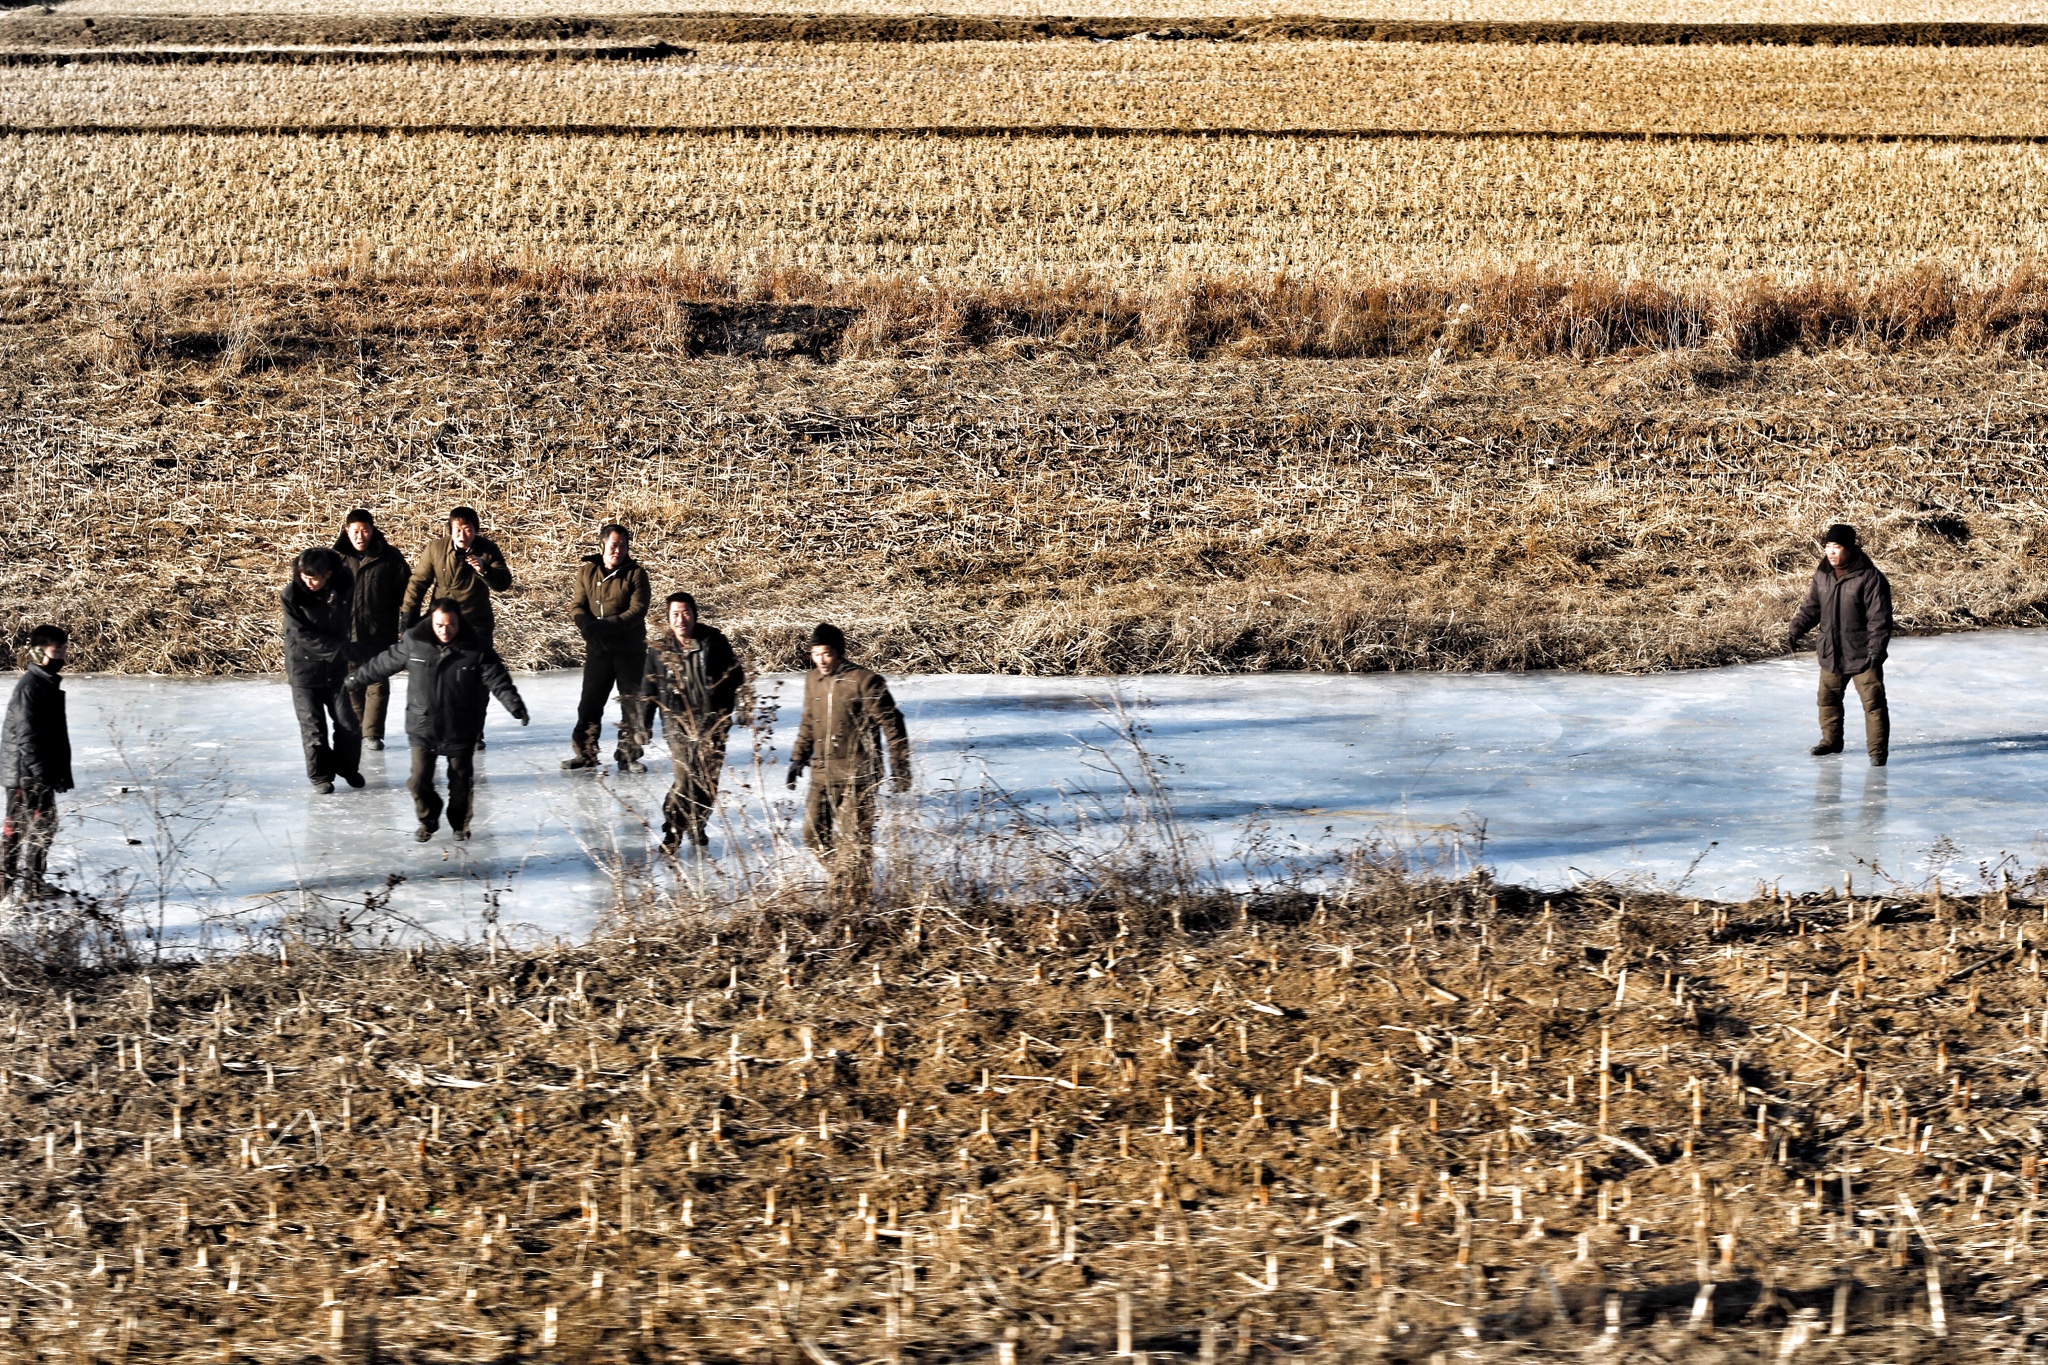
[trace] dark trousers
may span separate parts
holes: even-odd
[[[56,827],[56,792],[44,786],[10,788],[7,792],[4,827],[0,827],[0,892],[19,883],[32,890],[42,882]]]
[[[411,746],[411,769],[408,785],[419,823],[431,829],[437,828],[444,810],[444,802],[435,785],[436,764],[443,756],[430,746],[414,741]],[[457,753],[445,755],[448,790],[445,809],[449,826],[456,830],[467,830],[470,822],[474,781],[474,750],[465,749]]]
[[[1881,663],[1852,676],[1821,671],[1818,693],[1819,720],[1824,744],[1840,748],[1844,742],[1846,712],[1844,701],[1848,685],[1853,681],[1863,706],[1867,749],[1870,758],[1881,760],[1888,758],[1890,723],[1887,698]]]
[[[647,706],[641,695],[646,649],[643,641],[615,643],[592,641],[584,665],[576,725],[571,740],[577,754],[596,759],[604,712],[615,688],[621,701],[615,758],[620,763],[638,760],[643,754],[648,732]]]
[[[827,867],[834,895],[864,900],[871,886],[872,846],[876,818],[878,781],[871,777],[829,778],[814,771],[807,793],[803,838]]]
[[[703,734],[665,714],[664,729],[673,764],[673,779],[663,805],[664,844],[672,849],[685,839],[698,846],[707,842],[706,825],[715,805],[724,762],[729,722],[721,722]]]
[[[347,694],[351,709],[357,720],[361,737],[366,740],[383,741],[390,691],[389,680],[372,683],[363,688],[351,689]]]
[[[308,780],[316,783],[330,781],[337,775],[357,773],[360,768],[362,736],[345,689],[339,686],[323,689],[308,688],[293,684],[292,692],[304,750]],[[332,743],[329,737],[330,721],[332,726]]]

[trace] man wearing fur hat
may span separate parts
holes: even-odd
[[[1852,680],[1864,708],[1867,753],[1872,766],[1884,766],[1888,760],[1890,723],[1883,668],[1893,628],[1891,588],[1887,579],[1862,550],[1854,527],[1837,523],[1823,535],[1824,555],[1814,573],[1809,592],[1789,628],[1788,646],[1795,649],[1808,631],[1818,627],[1816,644],[1820,675],[1818,698],[1821,741],[1810,750],[1816,757],[1844,751],[1845,693]]]

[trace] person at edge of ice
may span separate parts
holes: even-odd
[[[343,683],[352,662],[361,657],[352,643],[353,577],[333,550],[313,546],[296,557],[291,578],[281,593],[283,653],[304,753],[307,776],[317,794],[332,794],[337,775],[355,789],[365,785],[360,771],[361,735]]]
[[[805,804],[804,838],[827,868],[835,899],[850,903],[864,902],[871,888],[873,836],[877,793],[883,778],[883,751],[885,740],[893,791],[906,793],[911,787],[910,746],[904,719],[881,675],[847,660],[844,633],[834,624],[820,623],[810,635],[809,652],[813,668],[806,674],[802,713],[786,782],[792,790],[807,768],[814,768]]]
[[[673,766],[672,784],[663,804],[663,849],[675,853],[685,838],[696,850],[708,845],[707,822],[716,802],[729,730],[748,679],[726,635],[698,619],[696,598],[680,590],[666,598],[667,632],[648,651],[645,687],[652,705],[659,710]]]
[[[448,513],[446,536],[431,537],[408,583],[401,610],[404,630],[416,625],[429,600],[452,599],[460,608],[467,631],[488,648],[495,649],[494,593],[508,591],[513,581],[506,559],[495,542],[481,533],[478,513],[469,506],[457,506]],[[481,729],[474,747],[486,748]]]
[[[1820,670],[1818,706],[1821,740],[1809,751],[1817,757],[1844,751],[1845,693],[1852,680],[1863,705],[1867,754],[1871,766],[1886,766],[1889,754],[1890,718],[1883,670],[1894,625],[1890,583],[1864,552],[1854,528],[1837,522],[1823,534],[1824,555],[1814,572],[1809,592],[1790,625],[1787,645],[1796,650],[1802,637],[1818,625],[1817,658]]]
[[[572,756],[561,764],[566,771],[602,767],[599,752],[604,710],[615,689],[619,697],[620,717],[614,758],[621,772],[644,773],[643,752],[649,723],[641,689],[647,654],[646,619],[652,593],[648,573],[630,554],[632,534],[623,524],[609,523],[599,530],[599,553],[582,557],[571,604],[572,620],[587,646],[576,723],[572,733]]]
[[[357,688],[407,670],[406,726],[412,760],[408,785],[418,820],[415,840],[426,843],[438,829],[444,810],[454,839],[469,840],[474,780],[474,754],[491,694],[523,725],[529,724],[529,712],[498,654],[468,627],[460,604],[446,597],[433,602],[428,617],[402,633],[397,643],[350,673],[347,684]],[[445,805],[435,786],[435,770],[439,760],[446,762],[448,791]]]
[[[387,540],[368,509],[351,509],[333,548],[354,577],[351,622],[351,641],[356,647],[358,659],[367,659],[394,643],[401,628],[402,602],[412,570],[402,553]],[[389,696],[389,684],[381,682],[347,696],[367,749],[382,751]]]
[[[11,694],[0,736],[0,785],[6,792],[4,827],[0,827],[0,897],[28,899],[52,893],[44,875],[57,824],[56,794],[73,790],[72,757],[60,674],[68,658],[68,634],[61,626],[45,623],[32,628],[28,641],[30,663]]]

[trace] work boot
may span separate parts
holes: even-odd
[[[415,841],[423,843],[430,841],[436,829],[436,826],[422,823],[417,827],[414,836]]]
[[[365,740],[365,747],[370,750],[375,751],[383,751],[385,747],[383,739],[373,738]]]
[[[645,764],[637,758],[630,758],[616,755],[618,768],[621,773],[645,774],[648,770]]]
[[[452,835],[453,839],[459,842],[466,842],[470,840],[471,836],[471,831],[466,827],[452,829]]]
[[[1843,753],[1843,744],[1839,741],[1831,742],[1824,741],[1813,746],[1809,751],[1812,756],[1825,756]]]
[[[335,788],[332,779],[319,779],[312,782],[312,788],[315,794],[324,795],[334,794]]]
[[[343,779],[351,789],[359,789],[365,786],[365,779],[360,771],[341,774]]]
[[[1869,762],[1871,767],[1886,767],[1888,762],[1888,752],[1874,751],[1869,754]]]
[[[564,770],[581,770],[593,768],[600,766],[599,761],[593,756],[579,753],[561,762],[560,767]]]

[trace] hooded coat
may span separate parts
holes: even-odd
[[[40,664],[30,664],[17,683],[5,714],[4,732],[0,732],[0,789],[43,788],[58,792],[69,792],[74,786],[65,699],[58,676]]]
[[[1818,626],[1816,645],[1819,666],[1824,672],[1851,677],[1884,662],[1893,630],[1892,600],[1889,582],[1858,546],[1849,548],[1839,571],[1823,557],[1815,571],[1809,592],[1790,626],[1788,641],[1795,647],[1808,631]]]
[[[340,567],[329,578],[326,586],[317,593],[307,587],[296,571],[282,592],[284,654],[287,677],[293,687],[318,692],[332,691],[340,685],[352,660],[360,656],[351,643],[354,579],[347,567]]]
[[[366,651],[383,650],[396,641],[401,628],[401,615],[411,570],[404,556],[377,530],[368,546],[361,552],[356,551],[344,530],[333,547],[354,576],[351,621],[351,640]]]
[[[528,710],[500,658],[465,621],[456,638],[445,645],[434,636],[431,615],[402,633],[397,642],[348,675],[348,687],[363,687],[404,670],[407,675],[406,730],[409,740],[444,755],[463,754],[474,748],[482,734],[489,698],[494,694],[514,717],[525,721]]]

